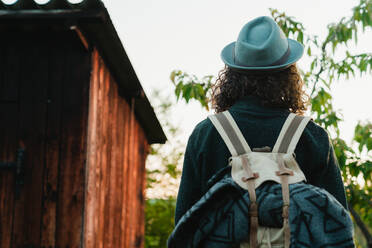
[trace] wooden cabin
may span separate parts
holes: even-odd
[[[0,2],[0,201],[0,248],[49,248],[144,247],[144,210],[145,160],[151,143],[165,143],[166,138],[126,54],[105,7],[99,0],[86,0],[78,4],[71,4],[66,0],[52,0],[42,6],[31,0],[19,0],[10,6]]]

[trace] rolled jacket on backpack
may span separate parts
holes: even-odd
[[[224,248],[239,247],[240,243],[246,241],[249,234],[249,217],[246,206],[250,204],[248,193],[233,181],[229,168],[225,168],[208,182],[211,187],[203,197],[192,206],[180,219],[168,240],[168,248],[194,248],[203,247]],[[352,221],[346,209],[330,194],[326,190],[304,183],[298,183],[289,185],[291,193],[290,198],[291,203],[290,208],[291,247],[320,247],[339,248],[354,247]],[[259,211],[259,225],[278,228],[282,227],[282,200],[281,185],[273,182],[266,182],[256,189]]]

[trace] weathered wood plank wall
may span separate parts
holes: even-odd
[[[97,51],[94,50],[92,56],[92,71],[91,75],[88,129],[86,184],[84,235],[84,246],[91,248],[144,247],[144,218],[143,214],[144,206],[145,170],[144,166],[148,145],[144,132],[137,121],[133,112],[133,103],[129,103],[118,94],[118,87]]]
[[[19,196],[15,198],[14,172],[0,170],[0,248],[17,247],[80,247],[82,242],[85,176],[85,159],[90,71],[90,53],[84,49],[80,41],[72,31],[50,32],[43,30],[39,32],[7,32],[0,42],[0,161],[14,161],[17,148],[23,143],[26,149],[24,183]]]
[[[87,51],[82,45],[78,37],[72,31],[42,32],[24,33],[15,32],[7,34],[0,42],[0,161],[15,161],[16,151],[22,144],[26,148],[24,184],[18,197],[15,197],[15,179],[13,171],[0,170],[0,248],[14,247],[77,248],[84,244],[86,248],[105,247],[119,248],[144,247],[144,209],[145,161],[148,149],[148,144],[143,129],[137,121],[132,109],[134,102],[130,102],[119,96],[118,87],[97,51]]]

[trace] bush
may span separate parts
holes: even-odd
[[[166,247],[167,240],[169,236],[174,228],[174,217],[176,201],[173,197],[168,199],[150,199],[146,200],[145,213],[146,222],[145,223],[145,248],[151,248]]]

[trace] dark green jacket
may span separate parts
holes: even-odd
[[[228,165],[228,159],[231,155],[219,134],[209,119],[205,119],[196,126],[189,138],[185,155],[180,186],[177,198],[175,220],[176,224],[180,218],[207,190],[207,181],[219,170]],[[311,120],[306,127],[299,141],[295,151],[297,161],[305,175],[308,183],[323,188],[333,195],[346,209],[347,207],[345,192],[340,171],[334,151],[327,132]],[[268,146],[273,147],[281,129],[289,113],[286,109],[265,107],[261,105],[259,99],[250,96],[246,96],[236,102],[229,110],[251,148]]]

